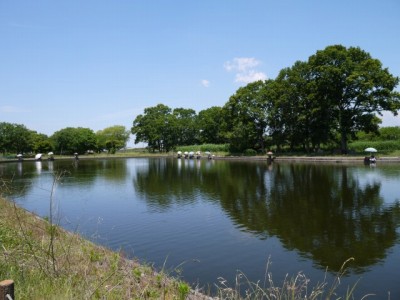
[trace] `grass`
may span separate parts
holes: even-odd
[[[50,227],[49,223],[17,207],[8,201],[0,199],[0,279],[13,279],[16,284],[16,298],[23,299],[177,299],[181,293],[179,286],[182,282],[170,278],[161,272],[157,274],[151,266],[139,264],[137,261],[125,259],[121,253],[116,253],[85,240],[77,235],[69,233],[57,227]],[[52,242],[54,248],[52,254],[49,247]],[[54,240],[51,242],[51,237],[54,232]]]
[[[349,258],[342,266],[336,275],[332,282],[327,282],[326,278],[312,286],[310,281],[303,272],[299,272],[296,276],[290,277],[286,276],[282,284],[277,286],[273,280],[272,275],[268,270],[270,263],[268,259],[267,268],[265,274],[264,282],[251,282],[242,272],[238,272],[235,283],[233,288],[229,286],[224,278],[219,278],[218,290],[218,299],[235,300],[243,299],[248,300],[252,299],[273,300],[301,300],[299,299],[316,300],[321,299],[328,300],[333,299],[350,300],[355,298],[354,294],[358,281],[352,286],[347,288],[346,292],[342,295],[337,292],[341,282],[341,278],[346,274],[346,265],[354,258]],[[366,294],[359,299],[364,299],[374,294],[372,294]]]
[[[13,279],[15,283],[15,298],[20,299],[180,299],[269,299],[353,299],[353,293],[356,285],[349,288],[346,294],[341,296],[336,294],[336,290],[344,273],[345,263],[334,281],[330,284],[324,280],[311,288],[309,279],[301,272],[292,278],[286,278],[281,286],[276,286],[270,273],[266,272],[264,284],[250,282],[243,273],[238,273],[235,284],[231,288],[224,279],[220,278],[216,286],[217,291],[213,298],[192,290],[187,283],[171,277],[162,271],[157,273],[152,266],[124,258],[123,254],[114,252],[94,244],[77,235],[65,231],[58,227],[50,227],[48,222],[18,207],[13,203],[0,198],[0,280]],[[54,257],[49,253],[49,246],[53,231]]]
[[[158,272],[149,264],[140,263],[136,260],[127,260],[122,253],[118,253],[97,245],[75,234],[65,231],[54,223],[54,217],[50,210],[50,218],[43,219],[18,207],[12,202],[0,197],[0,280],[11,279],[15,282],[15,298],[20,299],[185,299],[189,293],[194,297],[194,293],[187,283],[172,277],[162,270]],[[0,191],[9,186],[0,177]],[[192,299],[203,299],[201,295]]]
[[[365,153],[364,150],[365,149],[369,147],[373,147],[379,150],[380,155],[390,156],[394,156],[399,153],[400,147],[400,140],[398,141],[392,140],[388,140],[386,141],[355,141],[349,144],[349,149],[350,149],[358,153]]]

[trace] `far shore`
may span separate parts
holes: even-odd
[[[352,163],[364,163],[364,156],[343,155],[329,156],[316,156],[300,155],[296,156],[286,155],[279,156],[273,156],[273,162],[307,162]],[[110,159],[133,158],[146,158],[150,157],[155,158],[160,157],[176,157],[175,153],[160,154],[142,153],[118,153],[116,154],[102,154],[80,155],[78,160],[99,159]],[[267,155],[253,156],[216,155],[211,159],[220,160],[267,161],[269,157]],[[377,163],[396,163],[400,162],[400,156],[381,156],[377,155]],[[21,161],[16,158],[8,159],[10,158],[0,158],[0,163],[16,162],[33,162],[38,161],[33,158],[26,158],[22,161]],[[53,160],[75,160],[74,156],[55,156]],[[40,161],[49,161],[46,157]],[[207,156],[202,156],[201,159],[207,159]]]

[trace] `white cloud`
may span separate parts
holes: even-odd
[[[244,83],[248,83],[261,80],[266,80],[267,78],[266,74],[265,74],[262,72],[258,72],[254,70],[250,70],[250,71],[239,73],[237,73],[235,78],[235,82]]]
[[[255,68],[261,64],[261,62],[254,58],[240,57],[242,58],[235,58],[231,61],[224,62],[224,68],[229,72],[233,71],[236,72],[235,82],[244,83],[248,83],[253,82],[259,80],[263,80],[267,79],[266,74],[255,69]]]
[[[227,71],[234,71],[245,72],[249,69],[252,69],[261,64],[259,63],[262,63],[254,58],[247,58],[243,57],[241,58],[234,58],[233,61],[229,61],[225,62],[224,66]]]
[[[205,79],[201,80],[201,85],[204,87],[209,87],[210,85],[210,81]]]

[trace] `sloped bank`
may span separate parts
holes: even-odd
[[[86,240],[77,234],[68,232],[57,226],[19,207],[7,200],[0,198],[0,280],[11,279],[15,282],[15,299],[194,299],[211,299],[198,292],[191,290],[188,284],[178,279],[172,278],[162,271],[156,272],[152,266],[124,258],[123,253],[117,253]]]

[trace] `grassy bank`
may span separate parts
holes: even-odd
[[[172,278],[165,270],[156,272],[152,266],[133,260],[126,259],[122,253],[114,252],[106,248],[94,244],[78,235],[66,231],[58,227],[50,212],[49,217],[45,220],[18,207],[14,203],[0,197],[0,280],[11,279],[15,281],[16,299],[204,299],[210,298],[190,289],[188,284],[176,278]],[[272,279],[272,275],[266,270],[264,282],[250,282],[243,273],[238,273],[235,282],[228,283],[221,277],[214,288],[216,299],[339,299],[336,293],[343,271],[341,270],[333,282],[326,282],[324,277],[319,283],[311,283],[304,274],[299,273],[293,277],[288,276],[284,281],[275,285]],[[350,287],[347,295],[342,295],[340,299],[352,299],[353,287]],[[0,177],[0,191],[8,186]],[[53,201],[50,197],[49,204]]]
[[[54,225],[18,207],[6,200],[0,198],[0,280],[11,279],[15,281],[15,299],[185,299],[189,294],[190,289],[188,284],[170,277],[164,272],[157,272],[149,265],[141,264],[134,260],[125,259],[121,253],[117,253],[96,245],[82,238],[78,235],[69,233]],[[202,299],[201,295],[197,296],[191,295],[191,299]]]

